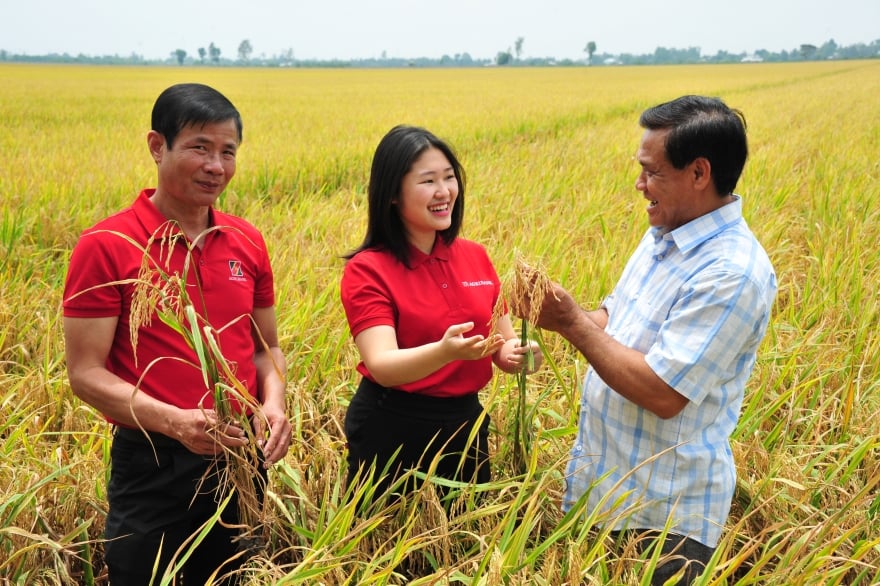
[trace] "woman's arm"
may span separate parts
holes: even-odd
[[[497,333],[488,339],[481,335],[467,337],[463,335],[474,327],[473,321],[450,326],[440,340],[412,348],[402,349],[398,347],[395,328],[385,325],[370,327],[359,333],[354,339],[362,360],[376,382],[385,387],[394,387],[420,380],[432,374],[444,366],[456,360],[476,360],[497,352],[503,346],[505,339]]]

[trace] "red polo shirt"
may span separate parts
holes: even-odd
[[[500,293],[499,278],[484,248],[478,244],[459,237],[448,247],[438,238],[431,254],[427,255],[412,247],[410,251],[411,268],[407,268],[385,250],[369,250],[360,252],[346,263],[341,283],[341,297],[353,338],[369,327],[388,325],[395,329],[399,348],[409,348],[440,340],[451,325],[472,321],[475,327],[464,336],[488,335],[493,306]],[[477,392],[488,383],[492,375],[491,355],[479,360],[452,362],[424,379],[396,387],[401,390],[435,396],[459,396]],[[371,378],[362,361],[357,367],[360,373]]]
[[[107,361],[107,368],[128,382],[140,385],[141,392],[182,408],[213,407],[213,398],[204,381],[195,351],[188,346],[182,336],[153,316],[152,323],[141,327],[138,332],[136,361],[129,332],[130,314],[133,291],[148,241],[167,221],[148,198],[155,190],[142,191],[132,206],[102,221],[84,232],[72,252],[65,288],[63,308],[65,317],[90,318],[119,317],[116,333]],[[187,293],[197,312],[206,318],[215,331],[225,327],[219,337],[221,351],[251,395],[257,394],[251,315],[255,307],[271,307],[274,303],[273,276],[265,243],[260,233],[247,221],[212,209],[212,226],[218,227],[206,234],[203,246],[190,251],[189,265],[185,268],[187,249],[184,237],[176,243],[168,259],[167,240],[156,239],[150,249],[153,266],[168,275],[186,275]],[[183,358],[186,363],[168,358]]]

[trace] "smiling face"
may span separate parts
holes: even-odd
[[[438,148],[428,148],[416,159],[402,181],[399,199],[396,203],[409,242],[423,252],[428,253],[432,250],[437,232],[449,228],[452,222],[452,211],[459,193],[459,185],[452,166],[448,159]]]
[[[170,150],[162,134],[152,130],[148,136],[148,145],[158,168],[158,185],[152,201],[170,219],[181,219],[190,215],[197,210],[205,210],[215,202],[235,174],[236,166],[236,155],[239,143],[237,126],[233,120],[228,121],[185,126],[177,135]]]
[[[644,132],[636,158],[641,168],[635,186],[649,202],[647,210],[650,225],[670,231],[676,229],[706,212],[701,203],[701,194],[695,190],[694,179],[699,179],[701,172],[696,168],[703,164],[695,161],[687,165],[682,169],[677,169],[666,159],[665,142],[669,130],[648,130]]]

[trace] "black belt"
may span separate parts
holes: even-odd
[[[429,413],[442,414],[457,413],[480,408],[478,392],[459,396],[441,397],[403,391],[384,387],[363,376],[358,390],[375,398],[380,406],[392,406]]]
[[[180,442],[160,433],[141,430],[117,426],[113,432],[114,438],[133,443],[145,445],[151,444],[157,448],[177,448],[186,449]]]

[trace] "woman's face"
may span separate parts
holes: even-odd
[[[459,192],[459,185],[452,166],[446,156],[438,149],[432,147],[423,152],[413,163],[409,171],[403,178],[399,200],[394,202],[398,207],[408,241],[413,245],[426,254],[431,252],[437,232],[447,229],[451,226],[453,208]]]

